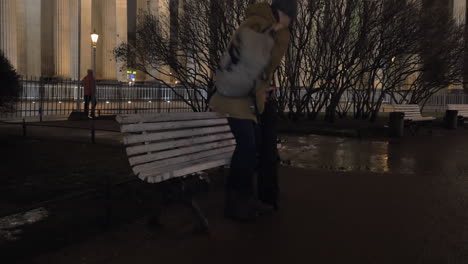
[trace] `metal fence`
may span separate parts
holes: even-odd
[[[182,97],[188,101],[197,97],[200,102],[202,97],[206,98],[206,94],[197,95],[193,90],[188,90],[182,87],[166,87],[156,82],[131,84],[127,83],[98,81],[97,88],[98,103],[96,109],[98,115],[112,115],[130,113],[152,113],[175,112],[189,112],[193,110],[183,101]],[[67,116],[73,111],[84,109],[83,88],[80,81],[51,79],[42,79],[21,79],[22,92],[15,111],[11,113],[0,113],[0,118],[13,118],[55,116]],[[424,112],[445,112],[447,104],[468,104],[468,95],[461,90],[446,90],[435,95],[429,99],[424,108]],[[391,105],[393,101],[390,95],[385,95],[383,111],[391,110],[387,105]],[[344,104],[353,104],[352,94],[345,94],[342,99]],[[314,97],[310,102],[313,103]]]
[[[193,90],[189,90],[182,87],[177,87],[169,88],[157,83],[139,83],[133,84],[117,82],[109,82],[97,81],[97,94],[98,102],[96,110],[100,115],[109,115],[131,113],[172,112],[189,112],[193,110],[184,102],[181,97],[187,100],[196,96]],[[9,117],[13,118],[39,116],[47,116],[68,115],[73,111],[84,109],[83,92],[82,82],[70,80],[38,79],[21,79],[22,91],[15,112],[0,114],[1,117]],[[206,98],[205,94],[197,96],[199,100],[203,96]]]
[[[426,104],[424,110],[426,112],[445,112],[448,104],[468,104],[468,94],[464,93],[463,90],[454,90],[452,91],[445,91],[435,95],[430,98]]]

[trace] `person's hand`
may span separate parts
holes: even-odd
[[[265,90],[267,100],[274,99],[276,96],[276,92],[278,88],[279,87],[270,86],[272,87],[267,88],[266,91]]]

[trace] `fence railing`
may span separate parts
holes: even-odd
[[[446,110],[446,106],[449,104],[468,104],[468,94],[466,94],[462,91],[454,91],[450,92],[443,92],[439,94],[437,94],[431,97],[426,104],[424,110],[426,112],[445,112]]]
[[[98,103],[96,109],[97,113],[101,115],[110,115],[130,113],[152,113],[175,112],[188,112],[193,111],[181,97],[188,101],[201,96],[206,98],[206,94],[199,94],[183,87],[166,87],[158,83],[138,83],[134,85],[127,83],[98,81],[97,88]],[[0,113],[1,118],[14,118],[52,116],[65,116],[76,110],[82,111],[84,109],[83,88],[80,81],[49,79],[21,79],[22,91],[16,109],[13,113]],[[430,98],[424,108],[424,112],[444,112],[447,104],[468,104],[468,95],[460,91],[443,91]],[[342,98],[343,104],[353,104],[353,94],[345,94]],[[385,95],[384,104],[392,104],[391,96]],[[387,111],[389,107],[383,107],[381,111]],[[313,105],[314,98],[310,101]]]
[[[182,87],[164,87],[160,84],[156,83],[149,83],[133,84],[117,82],[101,82],[97,81],[97,94],[98,102],[96,111],[102,115],[108,115],[128,113],[171,112],[188,112],[193,110],[182,100],[181,96],[187,100],[196,96],[195,92]],[[73,111],[84,109],[83,88],[80,81],[67,80],[41,79],[21,79],[22,91],[16,109],[13,113],[0,113],[0,116],[16,118],[21,117],[63,115],[68,115]]]

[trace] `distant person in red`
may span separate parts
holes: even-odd
[[[92,106],[91,113],[91,117],[94,118],[95,116],[95,109],[97,104],[96,87],[96,81],[93,74],[93,70],[88,70],[87,72],[87,76],[82,80],[82,84],[84,88],[84,93],[85,107],[84,111],[88,117],[89,113],[89,103],[91,102]]]

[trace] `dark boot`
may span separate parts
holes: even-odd
[[[255,220],[257,216],[257,207],[254,200],[252,195],[243,194],[237,191],[228,191],[226,195],[225,212],[225,217],[236,221],[247,222],[251,222]]]

